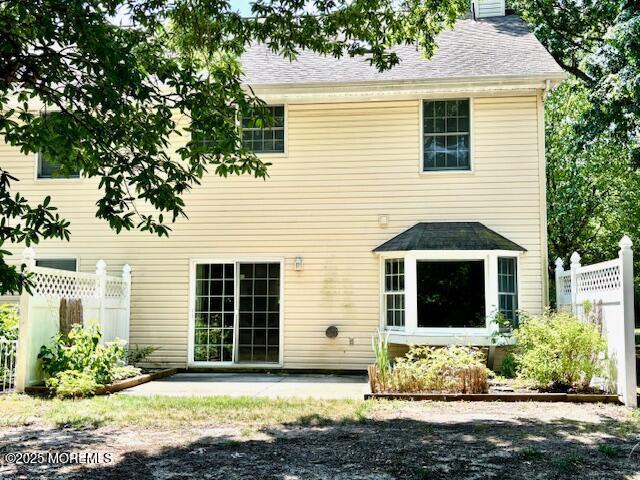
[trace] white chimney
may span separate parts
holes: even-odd
[[[484,18],[500,16],[505,16],[505,0],[472,0],[471,4],[472,12],[474,18]]]

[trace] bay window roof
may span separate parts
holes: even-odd
[[[493,250],[526,251],[526,249],[485,226],[479,222],[422,222],[417,224],[372,250],[376,252],[422,250]]]

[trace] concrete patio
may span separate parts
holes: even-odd
[[[366,376],[354,375],[274,374],[219,373],[180,373],[170,377],[146,383],[121,392],[120,394],[148,396],[156,395],[179,396],[228,396],[235,397],[246,396],[272,398],[285,398],[346,399],[354,399],[361,400],[369,388]]]

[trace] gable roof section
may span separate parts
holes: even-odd
[[[374,249],[373,252],[423,250],[497,250],[526,251],[526,249],[511,241],[479,222],[423,222],[417,224]]]
[[[379,72],[362,57],[343,57],[339,59],[329,56],[323,56],[307,51],[300,52],[296,60],[292,62],[272,52],[264,45],[251,45],[241,59],[245,75],[245,83],[251,86],[270,85],[299,85],[413,81],[449,79],[480,79],[484,77],[517,77],[546,76],[557,79],[563,78],[565,74],[546,50],[529,31],[520,18],[514,15],[477,20],[467,19],[459,20],[453,30],[445,30],[438,37],[439,48],[430,60],[425,59],[417,46],[405,45],[394,48],[401,60],[400,64],[385,72]]]

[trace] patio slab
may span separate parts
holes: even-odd
[[[118,394],[149,396],[156,395],[179,396],[226,396],[237,397],[246,396],[272,398],[356,399],[360,400],[370,391],[366,376],[356,375],[285,374],[212,373],[180,373],[170,377],[146,383],[123,391]]]

